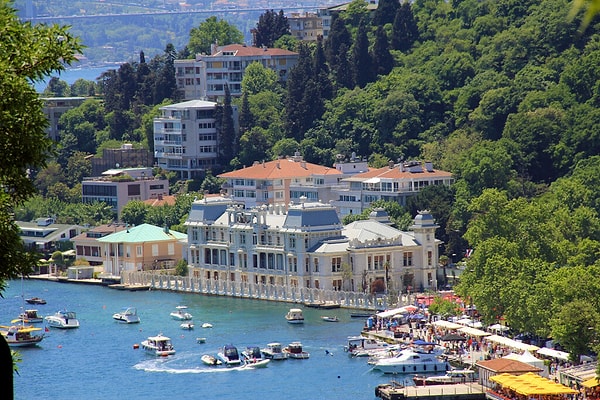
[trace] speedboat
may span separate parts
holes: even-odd
[[[450,369],[449,362],[433,353],[426,353],[418,352],[409,348],[399,352],[396,356],[389,358],[383,358],[376,361],[373,365],[373,369],[377,369],[386,374],[419,373],[433,373],[446,371]]]
[[[303,312],[302,309],[296,308],[291,308],[285,316],[286,319],[288,323],[295,324],[300,324],[304,322]]]
[[[165,356],[174,355],[176,352],[173,346],[170,338],[162,335],[163,334],[158,334],[157,336],[149,337],[145,340],[141,342],[142,348],[148,353],[157,356]]]
[[[42,328],[38,328],[31,326],[18,326],[14,325],[9,327],[4,326],[5,330],[1,331],[1,333],[5,338],[9,346],[14,347],[21,347],[34,346],[43,340],[45,334],[37,335],[32,332],[42,331]]]
[[[201,357],[201,361],[205,364],[207,365],[214,366],[222,365],[222,364],[221,360],[220,360],[214,356],[209,354],[206,354]]]
[[[113,314],[113,319],[119,322],[129,324],[136,323],[140,323],[140,319],[137,313],[137,309],[133,307],[123,308],[120,312]]]
[[[180,324],[180,328],[186,330],[193,330],[194,328],[194,324],[191,322],[184,322]]]
[[[447,371],[445,375],[437,376],[438,375],[430,376],[420,376],[416,375],[412,378],[416,386],[442,385],[451,384],[473,382],[475,381],[475,371],[468,369],[455,369]]]
[[[240,365],[241,363],[240,355],[237,348],[230,344],[224,346],[217,354],[217,358],[224,364],[228,366],[233,366]]]
[[[45,317],[45,320],[48,326],[58,328],[64,329],[79,328],[79,322],[76,316],[76,313],[71,311],[62,310],[55,313],[55,314]]]
[[[303,350],[302,344],[299,342],[292,342],[286,347],[282,350],[285,354],[286,352],[288,358],[299,359],[305,359],[309,358],[310,354],[308,352],[304,351]]]
[[[212,324],[208,323],[203,323],[202,326],[202,328],[212,328],[213,326]]]
[[[390,345],[386,342],[362,336],[351,336],[347,338],[347,344],[344,348],[344,350],[354,357],[367,357],[373,355],[374,352],[378,352],[383,350],[387,350]]]
[[[330,322],[338,322],[339,320],[337,316],[321,316],[321,318],[323,321]]]
[[[284,360],[287,358],[287,354],[282,351],[282,346],[279,342],[268,343],[265,348],[261,349],[261,353],[263,354],[265,358],[275,360]]]
[[[38,314],[38,310],[34,309],[27,309],[20,313],[16,321],[20,321],[24,323],[40,323],[44,321],[43,316],[42,316]]]
[[[188,307],[186,306],[180,305],[182,306],[177,306],[175,311],[171,312],[170,315],[173,319],[178,320],[184,321],[185,320],[190,320],[193,318],[191,314],[185,311]]]
[[[46,300],[43,299],[38,297],[33,297],[31,298],[25,299],[26,302],[30,304],[42,305],[46,304]]]
[[[261,368],[266,367],[271,360],[263,356],[263,354],[258,346],[249,346],[241,352],[244,362],[245,367]]]

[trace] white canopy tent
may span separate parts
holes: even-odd
[[[463,328],[463,325],[443,320],[432,321],[432,325],[442,328],[446,329],[455,330],[462,328]]]
[[[509,327],[499,324],[495,324],[488,326],[488,328],[487,329],[494,332],[502,332],[506,331],[510,329]]]
[[[397,308],[389,310],[384,311],[376,314],[377,317],[384,318],[390,318],[397,314],[406,313],[408,312],[403,308],[405,307],[399,307],[401,308]]]
[[[519,354],[511,353],[504,357],[503,358],[515,360],[534,366],[542,370],[542,376],[548,377],[548,371],[544,363],[544,360],[537,358],[527,350],[522,353],[524,354]]]
[[[495,335],[491,335],[484,338],[488,341],[492,342],[514,349],[525,351],[538,351],[539,347],[514,340],[506,337]]]
[[[538,354],[546,356],[551,357],[565,361],[569,361],[569,353],[556,350],[545,347],[543,347],[537,350]]]
[[[482,327],[482,323],[478,321],[475,321],[471,319],[467,318],[461,318],[463,319],[456,320],[456,323],[466,326],[474,328],[480,328]]]
[[[470,327],[462,327],[457,330],[470,336],[482,337],[491,335],[491,333],[478,329]]]

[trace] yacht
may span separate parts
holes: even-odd
[[[79,328],[79,322],[76,316],[75,312],[63,310],[55,313],[55,314],[45,317],[45,320],[48,326],[63,329],[68,329]]]
[[[240,355],[237,348],[233,345],[229,344],[230,345],[225,345],[217,355],[217,359],[218,359],[224,364],[228,366],[236,366],[241,364]]]
[[[137,314],[137,309],[133,307],[126,307],[128,308],[123,308],[120,312],[113,314],[113,319],[121,323],[131,324],[140,322],[140,318]]]
[[[300,324],[304,322],[303,312],[302,309],[296,308],[291,308],[285,316],[286,319],[288,323],[295,324]]]
[[[450,366],[447,360],[433,353],[428,353],[418,352],[410,348],[400,351],[396,356],[389,358],[382,358],[377,360],[373,365],[373,369],[379,370],[385,374],[420,373],[430,373],[441,372],[449,370]]]
[[[189,307],[182,305],[178,306],[177,306],[175,311],[171,312],[170,315],[173,319],[178,320],[184,321],[186,320],[190,320],[193,318],[191,314],[185,310]]]
[[[165,357],[164,356],[174,355],[176,352],[173,346],[170,338],[162,335],[160,333],[156,336],[148,337],[147,339],[141,342],[142,348],[148,353],[152,355]]]
[[[266,348],[260,349],[265,358],[276,360],[284,360],[287,358],[287,354],[282,351],[282,347],[281,343],[275,342],[267,344]]]

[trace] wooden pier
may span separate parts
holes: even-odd
[[[486,398],[485,393],[485,388],[477,383],[471,383],[444,385],[418,386],[401,386],[393,382],[377,386],[375,390],[375,396],[385,400],[478,400],[482,400]]]

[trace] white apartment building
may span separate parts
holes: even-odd
[[[155,157],[158,166],[165,170],[178,172],[180,179],[191,179],[202,176],[206,170],[212,168],[217,165],[218,153],[218,134],[216,125],[215,114],[217,103],[199,100],[192,100],[184,102],[166,106],[160,108],[161,116],[154,119],[154,143]],[[233,117],[234,123],[237,127],[237,107],[233,107]]]
[[[196,55],[195,59],[185,60],[175,60],[177,86],[184,99],[188,100],[197,99],[203,99],[216,100],[224,97],[225,83],[229,88],[231,96],[241,96],[241,84],[246,67],[254,62],[259,62],[265,67],[274,70],[282,82],[286,82],[290,69],[298,63],[298,53],[278,48],[260,48],[237,44],[231,44],[224,46],[213,46],[211,55],[201,54]]]
[[[343,227],[334,207],[328,204],[308,203],[293,205],[287,209],[281,205],[271,205],[248,209],[228,198],[209,198],[194,202],[187,221],[189,250],[188,259],[192,276],[224,281],[259,283],[331,290],[368,291],[373,281],[382,280],[385,289],[402,291],[435,289],[437,285],[438,248],[441,241],[435,239],[435,231],[438,227],[429,212],[425,211],[416,216],[411,232],[403,232],[381,222],[381,209],[370,220],[358,221]]]

